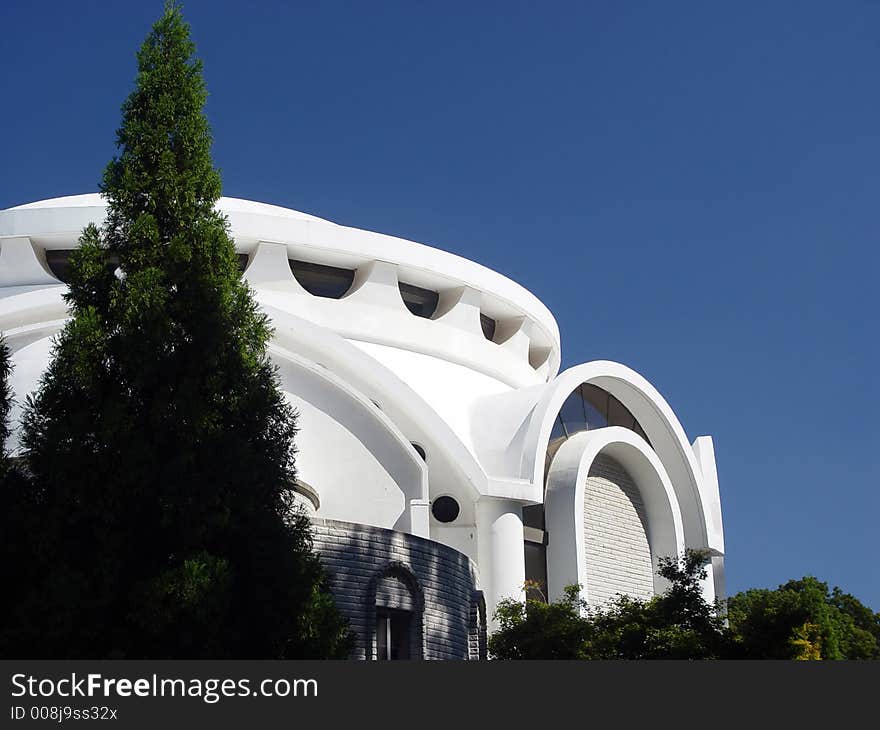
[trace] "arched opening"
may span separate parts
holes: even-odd
[[[650,444],[646,433],[634,416],[620,400],[607,391],[593,384],[583,383],[572,391],[563,403],[554,422],[546,452],[545,463],[545,480],[550,461],[562,443],[576,433],[611,426],[618,426],[630,429]]]
[[[423,659],[422,639],[423,631],[423,594],[413,573],[405,565],[391,564],[379,573],[372,583],[372,589],[369,593],[370,609],[373,615],[373,658],[380,661]]]
[[[76,249],[47,249],[45,252],[46,263],[54,276],[61,281],[69,284],[71,275],[71,267],[70,258]],[[117,254],[112,255],[106,254],[108,262],[115,267],[119,267],[119,258]]]
[[[497,321],[481,312],[480,317],[481,328],[485,338],[490,341],[494,341],[494,339],[497,327]]]
[[[564,401],[554,421],[545,455],[544,480],[544,490],[546,494],[548,472],[553,458],[561,446],[575,434],[612,426],[622,427],[634,432],[651,445],[644,430],[634,416],[619,399],[598,386],[588,383],[582,383],[574,389]],[[546,527],[545,504],[523,507],[523,519],[525,542],[524,549],[527,582],[530,586],[528,596],[539,599],[544,598],[547,592],[547,543],[549,538]],[[599,510],[605,510],[616,498],[620,488],[615,491],[607,490],[604,499],[610,501]],[[594,485],[594,498],[599,499],[598,485],[598,481]],[[602,530],[610,529],[614,523],[603,524]],[[625,530],[634,529],[634,525],[628,525]],[[631,480],[622,480],[627,484],[632,484]]]
[[[587,594],[591,603],[595,605],[605,604],[619,594],[642,599],[650,598],[654,592],[654,576],[648,530],[648,520],[644,500],[635,479],[623,465],[611,456],[601,452],[592,463],[586,480],[584,496],[583,525]]]
[[[439,296],[438,292],[402,282],[399,282],[398,286],[402,300],[409,311],[416,316],[430,319],[436,311],[439,301]]]
[[[55,277],[64,283],[68,283],[70,279],[70,256],[74,251],[71,249],[60,249],[58,250],[46,250],[45,253],[47,265]]]
[[[289,264],[291,271],[298,282],[307,292],[315,296],[338,299],[342,298],[350,289],[354,280],[355,274],[354,270],[310,262],[290,259]]]
[[[534,501],[539,502],[548,444],[555,426],[558,432],[558,416],[566,399],[582,384],[593,385],[615,397],[634,416],[633,427],[627,429],[625,423],[620,427],[637,434],[636,422],[647,438],[639,434],[639,442],[649,447],[660,460],[665,477],[671,482],[677,511],[682,521],[686,546],[695,548],[708,547],[723,553],[723,537],[717,486],[703,481],[703,471],[692,445],[674,412],[664,398],[643,376],[621,364],[609,361],[597,360],[572,367],[556,376],[552,386],[539,399],[529,417],[525,438],[526,446],[520,468],[521,476],[532,480],[536,487]]]
[[[656,453],[632,431],[621,427],[577,433],[561,445],[553,459],[547,478],[545,522],[548,536],[546,562],[550,598],[561,597],[566,586],[578,584],[583,588],[582,596],[592,605],[601,605],[619,593],[639,598],[648,598],[664,590],[668,583],[654,572],[660,557],[677,555],[685,548],[682,517],[669,476]]]
[[[423,461],[427,461],[427,456],[425,448],[422,445],[415,442],[411,442],[411,444],[414,449]]]

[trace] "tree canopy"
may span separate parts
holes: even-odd
[[[32,578],[22,585],[18,611],[2,631],[3,653],[60,657],[279,657],[345,656],[350,637],[326,589],[324,574],[312,549],[308,521],[294,506],[296,414],[282,393],[266,350],[272,329],[241,278],[227,220],[215,210],[222,183],[210,155],[212,140],[203,108],[208,95],[188,27],[178,7],[169,3],[139,50],[136,86],[124,104],[116,141],[120,153],[107,165],[100,188],[109,206],[103,226],[87,226],[73,255],[67,300],[71,317],[55,341],[53,358],[23,416],[22,440],[32,480],[30,494],[37,494],[40,529],[30,540]]]
[[[489,639],[489,650],[497,659],[880,659],[880,616],[855,598],[812,577],[790,581],[774,590],[754,589],[739,593],[723,604],[711,605],[703,599],[700,583],[706,576],[705,566],[708,556],[702,551],[688,551],[678,559],[661,558],[658,573],[670,583],[667,591],[646,601],[619,595],[605,606],[590,606],[580,596],[580,586],[569,586],[560,600],[549,602],[529,597],[525,602],[506,600],[497,609],[498,630]]]
[[[811,576],[792,580],[774,589],[751,589],[737,594],[728,600],[729,623],[743,657],[754,659],[880,659],[880,616],[853,596],[836,587],[830,590],[827,584]]]
[[[715,608],[704,601],[699,582],[706,577],[705,564],[709,557],[702,551],[689,551],[678,559],[662,558],[657,572],[670,582],[665,592],[646,601],[619,595],[606,606],[591,606],[580,597],[580,586],[569,586],[561,600],[549,603],[532,598],[523,602],[503,600],[495,612],[500,627],[489,639],[489,650],[494,657],[500,659],[697,659],[720,658],[726,654],[727,638],[723,621]]]

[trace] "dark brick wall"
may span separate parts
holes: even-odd
[[[340,610],[358,637],[353,659],[375,658],[376,603],[393,608],[398,601],[401,607],[414,610],[416,623],[412,639],[418,659],[471,659],[485,656],[485,610],[477,584],[475,567],[467,556],[440,543],[400,532],[356,524],[313,518],[314,545],[330,577],[330,586]]]

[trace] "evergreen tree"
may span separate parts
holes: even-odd
[[[9,380],[12,370],[9,348],[4,338],[0,337],[0,473],[5,473],[9,463],[6,447],[6,442],[10,434],[9,418],[12,406],[13,396]]]
[[[324,587],[324,575],[311,546],[308,522],[293,503],[295,413],[282,395],[266,350],[271,328],[240,277],[226,219],[214,209],[222,186],[210,154],[211,138],[203,107],[207,96],[201,66],[179,8],[169,3],[139,51],[137,85],[123,106],[117,141],[119,155],[108,164],[100,188],[109,206],[103,227],[87,226],[72,257],[68,303],[72,316],[56,340],[52,361],[23,417],[23,440],[34,479],[45,499],[41,518],[50,561],[25,590],[31,618],[6,635],[26,656],[85,657],[282,657],[345,656],[349,635]]]
[[[9,348],[4,340],[0,339],[0,536],[2,536],[3,554],[0,560],[0,583],[4,588],[4,600],[0,601],[0,656],[10,655],[7,649],[18,644],[17,629],[29,622],[32,607],[28,600],[31,596],[21,588],[30,582],[34,573],[39,573],[42,557],[39,552],[42,508],[39,490],[35,490],[17,460],[11,458],[6,448],[6,442],[11,432],[9,419],[13,401],[9,380],[12,370]]]

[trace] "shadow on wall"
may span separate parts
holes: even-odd
[[[474,660],[486,657],[486,610],[482,592],[478,589],[475,566],[467,556],[441,544],[408,534],[374,527],[314,518],[313,523],[314,545],[330,577],[330,586],[340,611],[348,620],[357,638],[352,659],[423,659]]]

